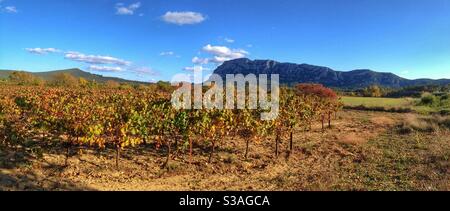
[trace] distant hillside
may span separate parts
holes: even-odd
[[[121,83],[142,84],[147,84],[143,82],[132,81],[114,77],[107,77],[100,75],[94,74],[80,70],[80,69],[75,68],[73,69],[57,70],[46,72],[28,72],[43,79],[47,81],[51,80],[54,75],[62,73],[67,73],[78,78],[82,77],[87,80],[102,83],[109,81],[113,81]],[[10,74],[17,70],[0,70],[0,79],[4,79],[8,78]]]
[[[450,84],[450,79],[433,80],[429,79],[423,79],[411,80],[400,77],[392,73],[383,73],[365,69],[349,71],[348,72],[338,71],[325,67],[306,64],[282,63],[270,60],[251,60],[244,58],[225,62],[214,71],[214,73],[220,75],[224,78],[228,74],[241,74],[245,75],[253,73],[254,74],[280,74],[280,83],[287,85],[294,85],[298,83],[319,83],[329,87],[340,88],[346,88],[353,89],[366,87],[372,85],[379,85],[385,87],[397,88],[409,86],[430,85],[430,84],[441,85]]]

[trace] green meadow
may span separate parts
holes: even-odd
[[[364,97],[342,97],[342,102],[347,106],[360,106],[362,105],[368,107],[409,107],[414,106],[414,105],[417,101],[417,99],[409,98],[386,98]]]
[[[341,100],[345,106],[350,107],[358,107],[362,106],[369,109],[374,108],[384,108],[387,110],[394,108],[403,109],[410,109],[418,113],[424,114],[435,113],[439,112],[444,109],[446,109],[445,106],[428,106],[420,105],[420,99],[414,98],[387,98],[365,97],[349,97],[345,96],[341,98]]]

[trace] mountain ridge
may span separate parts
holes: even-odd
[[[48,81],[52,80],[52,77],[57,74],[66,73],[70,74],[78,78],[82,77],[87,80],[90,81],[94,81],[102,83],[104,83],[108,81],[113,81],[121,83],[140,84],[150,84],[146,82],[134,81],[116,77],[109,77],[84,71],[78,68],[71,68],[69,69],[55,70],[39,72],[34,72],[19,70],[0,70],[0,79],[7,79],[11,73],[18,71],[21,71],[32,74],[45,80]]]
[[[280,62],[273,60],[251,60],[247,58],[242,58],[225,62],[214,70],[214,73],[220,75],[223,79],[228,74],[280,74],[280,83],[284,85],[293,86],[299,83],[319,83],[332,88],[353,89],[364,88],[371,85],[377,85],[385,87],[398,88],[411,86],[434,85],[445,85],[450,84],[450,79],[429,79],[425,78],[415,79],[407,79],[390,72],[379,72],[368,69],[357,69],[349,71],[340,71],[334,70],[328,67],[308,64],[304,63],[300,64],[284,62]],[[90,81],[94,81],[102,83],[109,81],[115,81],[120,83],[141,84],[150,84],[147,82],[128,80],[121,78],[104,76],[84,71],[78,68],[69,68],[71,69],[54,70],[43,72],[35,72],[23,71],[42,78],[47,81],[51,80],[54,75],[60,73],[68,73],[76,77],[82,77]],[[6,79],[13,72],[22,70],[0,70],[0,79]]]
[[[283,63],[272,60],[251,60],[247,58],[242,58],[225,62],[217,68],[214,72],[224,78],[228,74],[280,74],[280,83],[285,85],[292,86],[301,83],[319,83],[329,87],[338,88],[351,88],[349,89],[363,88],[372,85],[377,85],[385,87],[398,88],[410,86],[431,85],[443,85],[450,84],[450,79],[427,79],[425,78],[412,80],[404,78],[389,72],[378,72],[368,69],[359,69],[348,71],[338,71],[327,67],[307,64]]]

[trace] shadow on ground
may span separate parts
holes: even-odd
[[[41,159],[43,153],[54,150],[54,147],[50,146],[42,146],[42,143],[34,141],[25,141],[21,143],[16,143],[12,144],[5,141],[0,142],[0,191],[25,191],[29,190],[36,191],[48,191],[52,190],[73,191],[93,191],[94,189],[77,184],[70,180],[61,177],[57,179],[50,179],[45,175],[40,172],[34,171],[33,161]],[[41,162],[46,166],[45,168],[50,169],[55,172],[61,172],[65,169],[63,166],[51,164],[46,162]]]
[[[0,191],[25,191],[29,190],[36,191],[48,191],[52,190],[71,191],[94,191],[93,189],[75,184],[68,180],[62,179],[55,180],[49,179],[43,179],[38,175],[31,172],[27,172],[23,173],[19,172],[4,170],[0,170]]]

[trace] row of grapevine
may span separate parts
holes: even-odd
[[[170,93],[145,90],[123,90],[107,88],[97,89],[12,86],[2,86],[0,92],[0,137],[3,142],[15,141],[29,137],[39,135],[43,142],[50,140],[61,140],[66,148],[67,159],[73,146],[83,146],[94,147],[99,149],[112,148],[116,149],[116,164],[118,168],[121,150],[143,144],[154,144],[157,148],[164,147],[168,150],[165,165],[168,165],[172,157],[181,150],[189,152],[189,163],[192,159],[193,149],[194,144],[210,146],[208,162],[212,162],[216,149],[227,136],[240,136],[245,142],[245,151],[243,155],[247,158],[252,144],[264,141],[269,137],[275,137],[275,156],[279,155],[280,151],[279,146],[281,139],[288,137],[290,141],[289,148],[289,155],[293,150],[293,133],[298,128],[307,131],[315,121],[322,121],[323,126],[326,118],[331,128],[332,114],[336,113],[342,106],[336,96],[326,88],[316,85],[304,85],[294,89],[282,88],[280,99],[280,113],[277,119],[269,121],[260,121],[260,115],[263,110],[221,110],[217,109],[205,110],[178,110],[173,108],[170,99]]]

